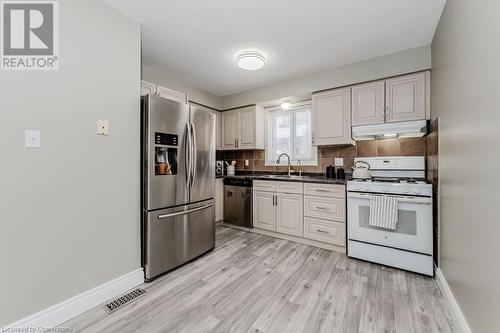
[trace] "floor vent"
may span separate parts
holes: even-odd
[[[127,293],[104,305],[103,308],[110,314],[114,312],[133,301],[145,295],[146,291],[140,288],[139,288]]]

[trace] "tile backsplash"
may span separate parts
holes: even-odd
[[[335,158],[344,158],[344,167],[349,173],[354,161],[355,157],[397,156],[426,156],[426,138],[403,138],[401,139],[386,139],[380,140],[358,141],[356,146],[344,146],[318,147],[318,166],[304,166],[302,171],[313,172],[325,172],[325,168],[329,165],[334,163]],[[226,161],[230,164],[232,160],[236,160],[236,170],[261,171],[287,171],[287,166],[265,166],[265,150],[247,150],[245,151],[217,151],[217,159]],[[249,166],[244,165],[245,160],[249,160]]]

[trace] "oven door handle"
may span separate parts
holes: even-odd
[[[418,197],[404,196],[390,195],[386,195],[388,196],[395,197],[397,198],[399,203],[421,204],[431,204],[433,200],[429,197]],[[372,196],[375,196],[373,194],[365,193],[355,193],[349,192],[348,194],[348,198],[363,199],[370,200]]]

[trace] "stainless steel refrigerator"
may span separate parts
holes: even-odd
[[[142,178],[142,264],[147,282],[159,275],[180,265],[214,248],[215,244],[215,218],[214,195],[215,173],[215,116],[203,109],[169,100],[153,95],[141,96],[141,122]]]

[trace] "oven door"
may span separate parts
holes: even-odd
[[[399,199],[398,206],[398,219],[397,228],[393,230],[375,227],[369,225],[370,205],[372,194],[366,193],[348,192],[348,239],[353,240],[417,252],[432,255],[433,251],[432,210],[432,198],[428,197],[395,196]]]

